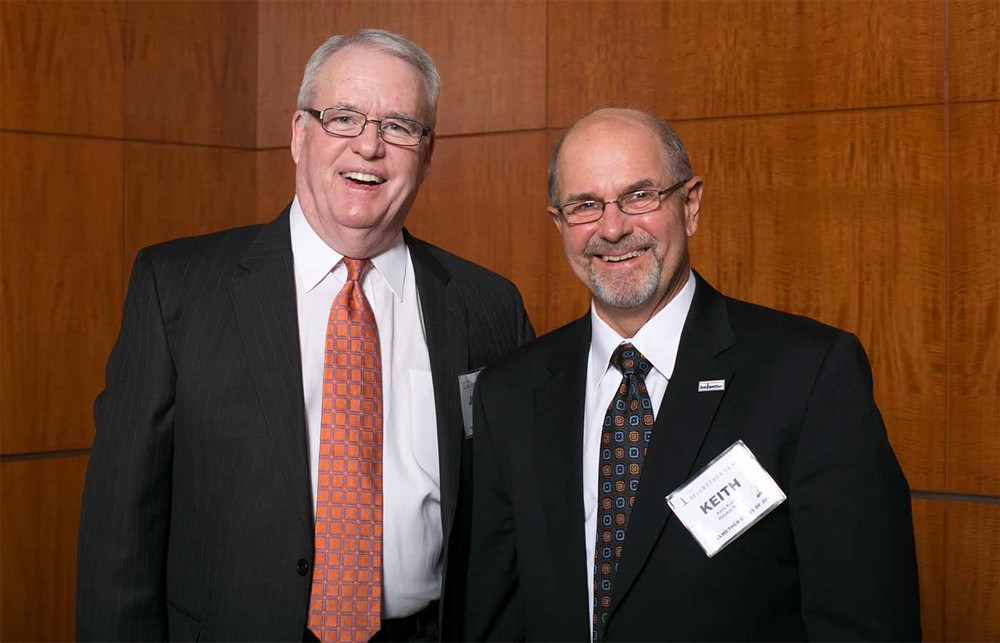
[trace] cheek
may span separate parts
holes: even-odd
[[[305,172],[310,179],[315,172],[317,165],[315,157],[316,152],[311,146],[303,146],[300,150],[297,162],[297,164],[299,171]]]
[[[686,222],[682,219],[667,221],[661,221],[656,225],[646,228],[649,233],[655,238],[660,246],[665,250],[674,248],[679,244],[683,244],[687,237]]]
[[[353,139],[339,139],[328,136],[321,139],[313,138],[308,144],[303,146],[302,155],[307,158],[314,168],[318,169],[325,168],[333,163],[344,153],[346,142]]]
[[[564,251],[568,258],[572,262],[579,262],[585,260],[584,251],[590,235],[585,234],[578,228],[568,228],[563,230],[562,236]]]
[[[407,158],[404,163],[396,164],[396,168],[395,173],[404,175],[408,177],[407,184],[409,190],[415,190],[422,185],[428,173],[429,167],[422,156],[415,158]]]

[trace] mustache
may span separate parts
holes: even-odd
[[[648,248],[655,248],[657,244],[655,238],[645,230],[637,229],[635,231],[613,243],[606,240],[596,235],[587,242],[583,253],[587,256],[619,255]]]

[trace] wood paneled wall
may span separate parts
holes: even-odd
[[[588,295],[567,270],[557,233],[544,214],[546,155],[557,132],[595,104],[625,104],[652,109],[674,122],[706,184],[700,232],[693,242],[694,265],[722,291],[760,303],[811,316],[858,333],[872,358],[878,399],[894,446],[913,488],[925,636],[929,640],[1000,640],[1000,154],[1000,0],[320,0],[300,1],[0,0],[0,376],[0,528],[0,640],[71,640],[76,527],[86,454],[93,437],[91,402],[103,384],[103,365],[117,330],[128,269],[137,248],[159,240],[269,219],[292,197],[293,169],[287,147],[297,87],[306,57],[326,36],[369,25],[397,30],[423,45],[438,62],[443,80],[434,166],[410,217],[411,231],[505,274],[518,283],[538,331],[550,330],[586,311]]]

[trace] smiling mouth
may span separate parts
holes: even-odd
[[[648,250],[644,249],[636,250],[620,255],[598,255],[600,259],[606,263],[615,263],[629,260],[643,255]]]
[[[341,173],[344,178],[352,182],[360,185],[371,186],[379,185],[385,182],[386,179],[368,173],[353,171]]]

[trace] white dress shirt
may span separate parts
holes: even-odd
[[[645,379],[655,419],[675,366],[681,333],[691,305],[696,283],[693,274],[689,272],[688,280],[678,294],[643,326],[633,338],[623,338],[600,318],[592,303],[591,310],[592,339],[590,348],[586,384],[583,454],[583,488],[586,552],[585,561],[588,584],[587,626],[592,636],[593,588],[597,517],[600,442],[603,424],[609,406],[621,382],[622,374],[610,364],[611,355],[622,342],[629,341],[653,366]]]
[[[440,595],[442,535],[440,482],[437,429],[429,355],[410,253],[401,234],[389,249],[371,258],[372,264],[362,278],[362,289],[373,310],[378,327],[383,374],[383,618],[397,618],[414,614]],[[294,266],[306,418],[314,510],[318,469],[325,340],[331,304],[346,282],[347,272],[340,254],[327,246],[307,222],[296,196],[290,211],[290,227]]]

